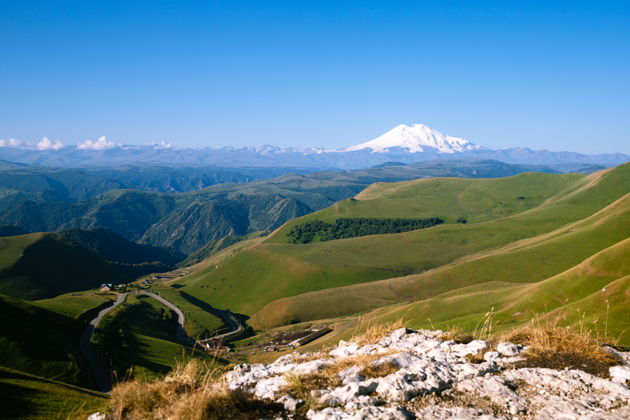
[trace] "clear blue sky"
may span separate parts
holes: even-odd
[[[45,136],[70,143],[105,135],[111,140],[131,144],[165,141],[181,146],[259,145],[340,147],[367,141],[400,123],[424,123],[447,134],[464,137],[493,149],[520,146],[591,153],[630,152],[630,1],[578,1],[278,1],[61,1],[0,0],[0,138],[16,137],[30,142]]]

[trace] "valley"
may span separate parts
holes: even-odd
[[[166,246],[130,240],[109,229],[72,228],[50,233],[24,233],[16,228],[0,238],[0,286],[2,315],[17,322],[1,327],[0,336],[4,356],[0,364],[18,372],[95,390],[110,390],[105,371],[114,382],[133,378],[151,382],[170,372],[175,364],[190,360],[227,366],[244,362],[268,362],[295,349],[283,337],[303,337],[320,330],[325,332],[297,348],[302,352],[313,351],[350,338],[373,326],[399,322],[411,328],[454,330],[475,334],[482,324],[497,334],[542,321],[590,331],[600,339],[622,347],[630,345],[627,320],[630,241],[630,163],[588,174],[526,172],[500,177],[448,177],[479,164],[476,176],[501,167],[497,163],[452,162],[445,166],[430,164],[382,168],[346,174],[285,175],[275,180],[237,186],[218,186],[192,193],[196,200],[215,201],[218,194],[279,194],[291,193],[305,204],[319,199],[322,207],[306,206],[303,211],[273,219],[274,209],[264,205],[246,210],[251,221],[268,218],[266,224],[240,230],[237,240],[229,240],[232,230],[215,230],[220,246],[212,239],[199,249]],[[104,196],[150,195],[153,205],[187,199],[189,193],[174,196],[134,191],[113,191]],[[175,213],[168,216],[168,224],[188,232],[189,228],[173,217],[181,211],[169,204]],[[195,212],[181,216],[197,225],[205,216]],[[225,207],[232,218],[247,207]],[[52,344],[37,350],[33,337]],[[207,219],[220,224],[221,217],[211,211]],[[119,284],[100,292],[101,284]]]

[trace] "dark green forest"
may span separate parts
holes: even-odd
[[[437,217],[430,218],[410,219],[397,218],[393,219],[361,218],[343,218],[337,219],[334,223],[330,223],[319,220],[308,222],[296,226],[288,233],[289,242],[297,244],[309,243],[316,241],[325,241],[371,235],[397,233],[426,228],[444,223],[444,220]]]

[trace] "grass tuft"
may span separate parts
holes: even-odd
[[[458,326],[454,326],[445,332],[441,335],[440,339],[447,341],[451,340],[456,342],[458,344],[467,344],[474,340],[474,337],[469,333],[465,331],[462,327]]]
[[[351,340],[361,346],[376,343],[388,335],[393,331],[405,327],[402,317],[396,321],[389,323],[367,326],[362,334],[356,335]],[[363,318],[357,327],[357,331],[361,331],[363,328]]]
[[[531,323],[524,327],[505,333],[500,337],[500,341],[508,341],[527,346],[527,350],[524,354],[525,360],[515,363],[514,367],[518,368],[525,367],[539,367],[555,369],[576,369],[605,378],[609,376],[609,367],[619,363],[617,357],[603,347],[603,339],[595,336],[592,331],[582,327],[576,329],[559,325],[559,319],[542,324]]]
[[[230,390],[220,377],[224,369],[220,367],[193,359],[185,363],[178,364],[171,373],[160,380],[152,382],[146,382],[139,380],[128,381],[117,385],[112,392],[108,417],[114,420],[131,419],[178,419],[187,420],[259,418],[264,417],[275,417],[284,410],[282,406],[271,401],[259,400],[244,391]]]

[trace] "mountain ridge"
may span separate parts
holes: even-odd
[[[7,146],[0,147],[0,160],[22,163],[58,166],[106,166],[130,164],[141,162],[156,164],[181,165],[219,165],[229,167],[255,166],[268,167],[296,167],[326,169],[358,169],[393,161],[410,163],[442,158],[473,159],[493,159],[511,163],[534,164],[557,164],[580,163],[600,164],[612,166],[630,161],[630,154],[614,153],[590,155],[566,151],[535,150],[525,147],[518,147],[494,150],[482,147],[462,138],[448,136],[423,124],[406,125],[401,124],[379,137],[365,143],[336,150],[313,148],[300,149],[293,147],[282,148],[270,145],[257,147],[185,148],[166,147],[159,145],[123,145],[113,142],[105,149],[82,149],[75,146],[57,147],[45,150]]]

